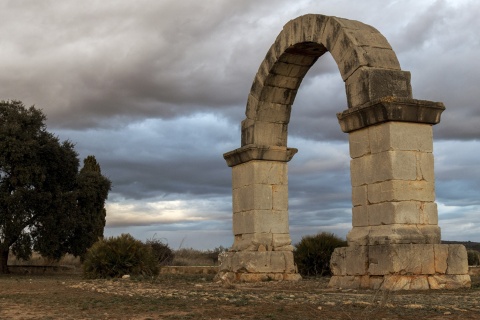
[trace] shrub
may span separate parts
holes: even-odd
[[[346,246],[346,242],[332,233],[323,232],[316,235],[303,237],[299,243],[295,245],[294,258],[300,274],[306,276],[319,276],[330,275],[330,258],[335,248],[339,247]]]
[[[468,261],[468,265],[471,266],[476,266],[480,265],[480,252],[479,252],[475,250],[468,250],[467,253]]]
[[[95,243],[86,253],[83,266],[84,276],[88,278],[103,278],[120,277],[124,275],[138,275],[151,277],[158,275],[159,271],[158,262],[157,258],[153,252],[152,247],[140,241],[135,239],[130,234],[122,234],[121,236],[102,239]]]
[[[152,248],[153,253],[155,256],[159,265],[163,266],[171,264],[174,258],[174,254],[173,252],[168,245],[168,244],[163,243],[160,239],[153,238],[148,240],[147,239],[146,244]]]

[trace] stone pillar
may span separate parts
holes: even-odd
[[[342,129],[349,133],[351,165],[352,201],[352,230],[347,234],[348,247],[336,249],[331,259],[332,277],[329,286],[345,288],[364,288],[398,290],[409,290],[470,287],[470,278],[468,274],[467,255],[465,247],[461,245],[440,245],[440,231],[435,200],[432,125],[440,121],[440,113],[444,110],[443,104],[409,99],[392,99],[374,101],[361,108],[350,109],[338,115]]]
[[[293,249],[289,233],[288,210],[288,186],[287,163],[298,150],[284,147],[263,147],[252,145],[248,145],[224,155],[228,165],[232,167],[233,219],[234,244],[230,250],[220,256],[220,270],[217,277],[236,281],[289,280],[297,280],[301,278],[297,272],[293,259]]]

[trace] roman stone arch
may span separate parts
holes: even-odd
[[[246,105],[246,119],[242,121],[241,147],[223,155],[232,170],[233,220],[234,243],[228,252],[221,256],[219,278],[237,281],[300,280],[294,263],[288,221],[288,183],[287,164],[298,150],[287,146],[287,136],[291,107],[303,78],[313,64],[327,51],[333,56],[345,85],[348,109],[336,115],[342,130],[349,134],[352,193],[352,230],[347,234],[348,247],[338,248],[331,258],[333,275],[329,286],[347,288],[418,289],[464,287],[470,285],[465,247],[456,245],[441,245],[434,188],[432,125],[437,124],[444,109],[443,103],[412,99],[409,71],[402,71],[395,53],[383,35],[373,27],[357,21],[316,14],[308,14],[290,21],[285,25],[266,55],[254,79]]]

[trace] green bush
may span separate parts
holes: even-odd
[[[303,237],[299,243],[295,245],[294,255],[295,263],[296,263],[300,274],[306,276],[319,276],[330,275],[330,258],[335,248],[339,247],[346,246],[346,242],[332,233],[323,232],[316,235]]]
[[[159,265],[163,266],[171,264],[174,258],[174,254],[173,252],[168,245],[168,244],[163,243],[160,239],[153,238],[148,240],[147,239],[146,244],[152,248],[153,253],[155,256],[157,260]]]
[[[88,278],[106,278],[121,277],[124,275],[138,276],[138,275],[151,277],[158,275],[159,271],[158,260],[153,251],[151,246],[147,245],[140,241],[135,239],[130,234],[123,234],[118,237],[112,237],[100,240],[93,245],[86,253],[83,268],[84,276]]]
[[[467,253],[468,261],[468,265],[471,266],[476,266],[480,265],[480,252],[479,252],[475,250],[468,250]]]

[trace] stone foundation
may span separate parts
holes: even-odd
[[[470,288],[471,283],[470,277],[468,273],[467,254],[465,247],[461,245],[431,244],[389,244],[389,245],[355,246],[337,248],[331,258],[331,269],[333,274],[328,287],[356,289],[413,290]]]
[[[225,281],[240,282],[277,281],[297,281],[301,279],[293,260],[293,252],[289,251],[266,251],[262,252],[254,251],[244,251],[240,252],[226,252],[219,255],[220,267],[216,279]]]

